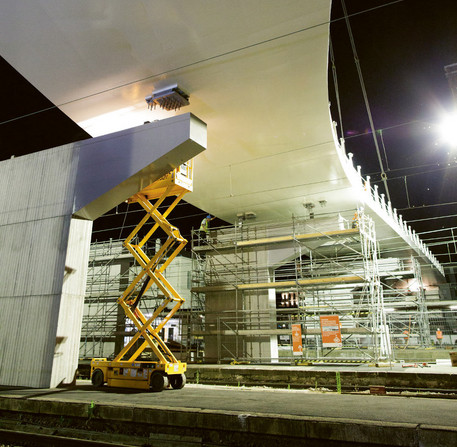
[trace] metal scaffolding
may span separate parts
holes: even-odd
[[[352,220],[350,215],[319,219],[294,219],[288,224],[252,225],[241,225],[213,230],[208,239],[202,239],[196,231],[193,235],[194,262],[192,295],[194,302],[199,303],[198,318],[191,318],[190,332],[198,341],[201,360],[222,362],[227,361],[290,361],[297,358],[291,351],[291,328],[294,323],[300,325],[302,330],[303,352],[299,360],[314,359],[378,360],[391,358],[390,340],[385,316],[382,290],[378,268],[378,251],[374,223],[360,208]],[[343,342],[341,349],[322,346],[321,331],[321,316],[338,315]]]
[[[190,362],[287,362],[352,361],[377,362],[403,356],[407,349],[430,347],[435,339],[427,305],[429,301],[418,258],[410,256],[394,257],[388,252],[380,252],[373,220],[360,208],[351,212],[320,218],[295,218],[285,223],[248,224],[243,221],[234,226],[211,229],[208,235],[194,231],[192,237],[192,259],[186,258],[182,268],[169,274],[171,281],[185,283],[183,293],[188,299],[173,327],[166,326],[164,336],[174,343],[181,352],[183,360]],[[80,357],[110,356],[128,340],[130,328],[115,302],[139,269],[133,257],[123,249],[121,240],[92,244],[81,343]],[[322,335],[322,317],[337,316],[341,337],[341,346],[324,346]],[[145,304],[152,312],[161,298],[157,289],[151,289],[145,298]],[[292,327],[301,327],[302,352],[298,355],[293,348]],[[443,316],[443,334],[451,336],[452,324]],[[152,246],[147,248],[152,254],[158,247]]]
[[[420,264],[416,258],[412,257],[411,261],[413,268],[414,273],[414,277],[416,281],[416,286],[417,294],[416,298],[417,308],[417,312],[418,314],[417,319],[419,331],[419,344],[424,347],[430,346],[431,342],[431,338],[429,320],[428,311],[425,298],[425,291],[422,276]]]
[[[110,240],[103,242],[96,242],[91,244],[84,311],[81,334],[80,353],[80,358],[87,359],[95,357],[103,357],[110,358],[124,346],[126,341],[130,339],[133,326],[126,318],[117,302],[118,298],[125,290],[141,269],[136,260],[123,245],[123,240]],[[190,271],[191,259],[184,257],[180,257],[175,265],[171,265],[167,270],[166,278],[180,290],[189,291],[187,275]],[[166,342],[176,350],[182,351],[181,343],[185,333],[181,327],[181,318],[174,318],[164,329],[162,334]],[[142,302],[146,313],[151,315],[163,299],[159,289],[152,286],[145,294]],[[156,241],[143,249],[152,254],[160,249],[160,241]]]

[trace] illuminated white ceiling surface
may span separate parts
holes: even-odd
[[[193,193],[185,197],[189,202],[232,223],[237,213],[255,211],[258,220],[287,219],[292,215],[306,215],[303,202],[315,202],[315,214],[354,207],[355,201],[347,191],[349,184],[339,162],[332,136],[328,105],[327,62],[329,34],[330,0],[169,1],[128,1],[18,0],[3,0],[0,4],[0,41],[2,56],[48,98],[94,137],[103,134],[176,114],[157,109],[150,112],[143,98],[155,89],[176,83],[190,94],[190,105],[175,113],[192,112],[208,124],[208,150],[197,158]],[[324,209],[317,203],[326,200]]]

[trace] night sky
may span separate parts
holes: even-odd
[[[345,0],[346,7],[369,103],[392,204],[417,232],[434,231],[421,235],[424,240],[437,244],[431,247],[435,253],[447,253],[448,247],[442,242],[453,237],[452,228],[456,228],[457,198],[457,150],[441,140],[438,131],[438,125],[442,114],[452,112],[455,107],[450,87],[443,67],[457,62],[457,2],[453,0],[436,0],[432,2],[425,0],[383,1]],[[354,154],[355,163],[361,165],[363,175],[369,175],[385,194],[385,189],[381,177],[381,171],[361,87],[342,7],[341,0],[333,1],[331,33],[342,113],[342,125],[347,151]],[[329,79],[333,117],[340,125],[334,85],[330,66]],[[438,256],[442,263],[450,261],[449,256]],[[455,252],[455,244],[450,244],[451,250]],[[457,261],[454,254],[452,261]]]
[[[457,0],[406,0],[398,1],[376,0],[345,0],[346,6],[363,77],[392,203],[418,233],[429,231],[422,236],[443,263],[457,260],[455,255],[449,259],[447,242],[451,241],[456,228],[457,202],[457,150],[441,142],[437,133],[437,124],[442,113],[451,112],[454,107],[451,91],[443,67],[457,62]],[[91,137],[54,106],[1,58],[0,62],[2,105],[0,113],[0,160],[41,150]],[[340,123],[331,67],[329,67],[329,81],[332,115],[344,132],[347,151],[352,152],[356,163],[361,165],[363,174],[370,175],[383,192],[380,167],[376,151],[340,0],[333,0],[331,32],[343,119]],[[125,204],[109,213],[110,218],[100,218],[94,225],[94,239],[102,240],[108,237],[125,238],[128,232],[124,227],[136,223],[141,216],[137,212],[125,217]],[[191,227],[197,227],[206,213],[189,205],[181,205],[174,212],[171,222],[180,227],[184,235],[188,237]],[[118,228],[110,232],[102,231],[109,223]],[[214,226],[224,223],[216,219]],[[455,247],[451,242],[450,247],[455,253]],[[45,112],[33,113],[48,108]]]

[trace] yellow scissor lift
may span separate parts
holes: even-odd
[[[186,382],[185,372],[188,365],[177,360],[160,336],[160,332],[185,301],[164,277],[164,271],[186,244],[187,240],[182,237],[178,229],[170,224],[166,218],[186,193],[192,190],[193,163],[191,161],[184,164],[142,190],[130,198],[128,202],[139,202],[147,213],[125,241],[124,245],[137,260],[142,269],[118,300],[119,304],[136,327],[137,331],[128,343],[112,361],[102,358],[94,358],[91,362],[91,379],[94,386],[103,386],[106,382],[108,386],[145,389],[159,391],[170,386],[175,389],[183,388]],[[148,319],[139,308],[140,300],[144,294],[154,283],[166,298]],[[167,234],[167,240],[151,259],[142,248],[160,227]],[[156,223],[137,244],[132,243],[136,236],[150,218]],[[148,361],[138,360],[143,351],[150,346],[158,360]],[[170,196],[177,197],[162,215],[157,208]],[[168,313],[161,320],[157,320],[166,309]],[[136,350],[140,337],[144,340]],[[171,303],[171,311],[167,308]],[[159,324],[153,326],[154,321]]]

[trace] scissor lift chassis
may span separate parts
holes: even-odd
[[[158,392],[169,386],[176,389],[182,388],[186,384],[185,372],[188,365],[177,360],[160,336],[160,332],[185,301],[165,278],[164,271],[185,246],[187,242],[181,235],[178,229],[170,224],[166,218],[186,193],[192,190],[192,161],[176,169],[129,199],[130,202],[139,202],[147,213],[125,241],[124,245],[136,259],[142,269],[118,300],[126,315],[134,324],[137,330],[127,344],[113,360],[102,358],[94,358],[91,362],[91,379],[94,386],[103,386],[106,382],[108,386],[153,390]],[[153,284],[159,288],[165,298],[149,319],[141,312],[139,305],[142,297]],[[160,227],[168,237],[165,242],[151,259],[142,248]],[[156,223],[137,244],[133,243],[140,230],[150,218]],[[138,360],[143,351],[149,347],[158,359],[153,361]],[[158,209],[165,199],[171,196],[176,196],[173,202],[162,215]],[[141,337],[144,341],[137,347]],[[163,312],[167,313],[158,321]],[[153,322],[159,323],[153,327]],[[154,204],[149,200],[155,200]]]
[[[159,391],[169,386],[177,389],[182,388],[185,384],[185,379],[186,363],[179,362],[172,364],[161,365],[156,362],[148,362],[144,361],[132,362],[124,361],[118,362],[112,361],[108,361],[104,358],[94,358],[91,363],[92,383],[96,386],[101,386],[106,382],[109,386],[113,387],[132,388]],[[98,370],[102,372],[103,376],[98,373],[93,373]]]

